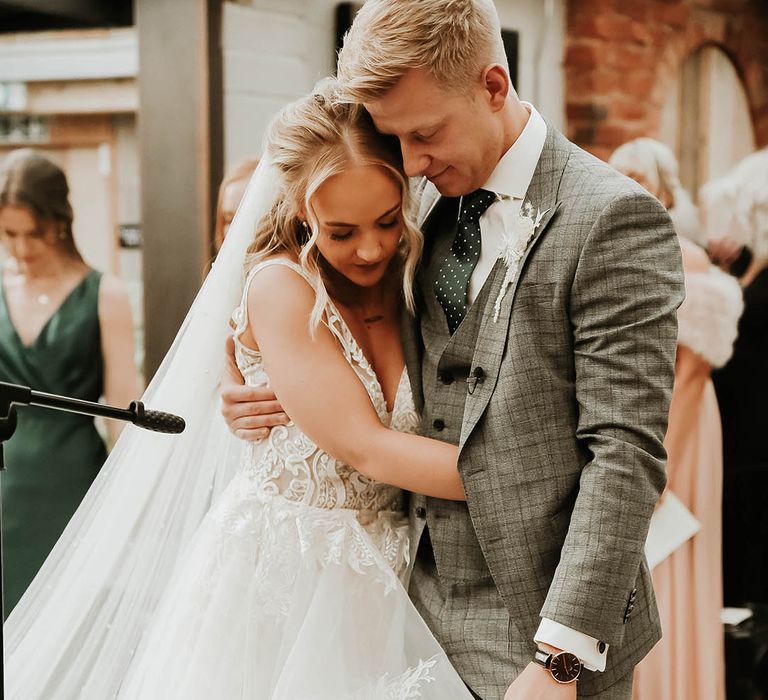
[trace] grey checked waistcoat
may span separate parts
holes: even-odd
[[[422,526],[427,525],[432,554],[424,543],[415,563],[412,591],[414,603],[440,640],[463,679],[481,698],[493,697],[497,690],[494,678],[513,678],[521,669],[514,666],[510,647],[509,616],[492,578],[478,541],[466,503],[429,498],[412,493],[410,507],[413,526],[412,541],[419,541]],[[417,293],[420,300],[420,329],[424,345],[421,376],[424,405],[422,413],[422,434],[455,444],[459,442],[467,392],[474,391],[485,378],[473,376],[484,371],[472,365],[482,317],[496,270],[492,272],[455,333],[450,336],[445,314],[433,292],[435,279],[454,238],[457,224],[458,200],[444,200],[425,235],[436,243],[428,265],[424,266],[417,280]],[[488,676],[488,664],[494,665],[496,673]],[[472,607],[467,606],[468,597],[472,599]]]

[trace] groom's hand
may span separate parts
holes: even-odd
[[[577,700],[576,682],[565,684],[561,684],[555,681],[547,670],[535,662],[531,662],[515,680],[506,692],[504,700]]]
[[[566,684],[562,684],[555,681],[550,672],[542,666],[532,661],[515,680],[508,689],[503,700],[576,700],[577,695],[576,682]],[[553,652],[560,651],[544,644],[539,644],[544,649]]]
[[[221,380],[221,412],[231,432],[243,440],[254,441],[267,437],[271,428],[278,425],[283,425],[290,422],[269,385],[256,387],[246,386],[235,361],[233,339],[229,335],[226,346],[226,367]]]

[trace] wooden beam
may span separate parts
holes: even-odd
[[[131,78],[118,80],[101,80],[29,83],[26,87],[26,101],[25,112],[29,114],[90,114],[135,113],[139,108],[137,80]]]
[[[209,259],[216,191],[221,177],[223,150],[221,127],[222,96],[221,89],[220,26],[221,0],[191,0],[182,4],[175,0],[137,0],[140,66],[139,75],[140,110],[138,123],[141,171],[146,362],[145,373],[148,378],[154,374],[171,343],[198,290]]]
[[[138,50],[135,27],[114,29],[49,31],[0,35],[0,81],[17,82],[94,79],[136,77],[138,68]]]

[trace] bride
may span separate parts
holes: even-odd
[[[362,107],[334,103],[332,79],[321,82],[313,94],[282,110],[268,131],[265,155],[214,267],[146,398],[153,406],[182,413],[187,419],[187,432],[178,439],[127,431],[56,548],[7,623],[6,689],[11,699],[257,699],[468,698],[472,697],[409,600],[402,583],[409,573],[408,525],[402,511],[401,488],[447,499],[464,499],[454,446],[414,435],[418,426],[399,338],[400,306],[413,307],[411,283],[421,250],[420,235],[409,219],[410,199],[397,144],[377,133]],[[241,299],[232,317],[238,367],[249,385],[269,382],[294,421],[272,431],[267,441],[244,445],[230,436],[218,413],[215,371],[234,295]],[[245,261],[245,283],[237,273]]]

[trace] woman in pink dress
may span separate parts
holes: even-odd
[[[742,304],[741,291],[737,282],[711,264],[704,250],[686,238],[696,212],[679,181],[675,159],[668,147],[651,139],[637,139],[619,148],[610,159],[612,165],[644,186],[668,208],[681,238],[687,297],[678,313],[679,329],[675,380],[665,444],[668,454],[668,492],[672,492],[702,525],[700,531],[654,568],[652,575],[662,621],[664,637],[636,669],[633,700],[725,700],[723,630],[719,615],[722,607],[722,582],[721,565],[722,433],[720,416],[711,376],[712,367],[720,367],[730,358]]]

